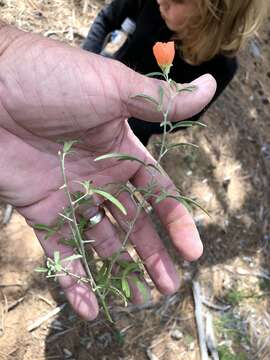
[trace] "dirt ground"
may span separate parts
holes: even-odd
[[[211,219],[196,209],[194,213],[204,244],[204,254],[198,262],[191,264],[181,260],[173,251],[161,227],[156,223],[179,269],[182,284],[178,294],[164,298],[153,289],[151,302],[143,307],[115,308],[113,312],[115,322],[112,326],[101,317],[91,323],[80,320],[67,305],[55,315],[32,331],[28,331],[29,325],[66,302],[56,282],[49,282],[33,270],[44,262],[41,248],[33,233],[15,211],[9,223],[0,229],[0,360],[47,360],[51,359],[102,360],[112,359],[123,360],[184,360],[200,359],[191,283],[195,280],[199,282],[204,301],[204,313],[212,314],[220,360],[270,360],[270,235],[269,214],[270,192],[269,188],[270,172],[270,16],[264,26],[248,44],[239,57],[240,66],[238,74],[226,91],[204,116],[203,121],[208,125],[207,129],[195,129],[172,135],[170,141],[191,141],[201,147],[197,152],[174,150],[162,164],[185,195],[195,196],[211,214]],[[103,1],[55,0],[30,0],[26,1],[0,0],[0,16],[23,29],[66,41],[75,46],[81,42]],[[148,148],[155,154],[156,150],[153,138]],[[0,204],[0,216],[4,214],[4,204]]]

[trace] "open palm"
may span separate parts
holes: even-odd
[[[142,93],[157,97],[160,81],[147,78],[134,72],[118,62],[102,58],[64,44],[21,32],[9,27],[8,34],[11,43],[2,52],[0,59],[0,146],[1,153],[0,166],[0,197],[5,201],[15,206],[30,225],[37,223],[55,224],[58,214],[67,204],[65,194],[59,189],[63,182],[59,165],[58,151],[62,149],[61,140],[80,140],[74,147],[75,153],[67,159],[66,172],[71,188],[75,187],[75,180],[91,180],[95,186],[101,186],[111,183],[125,183],[129,181],[136,186],[145,186],[149,180],[149,173],[136,162],[117,162],[113,160],[94,162],[97,156],[110,152],[128,153],[149,163],[155,161],[131,131],[125,119],[132,116],[151,121],[161,121],[161,116],[152,105],[137,99],[132,99],[131,95]],[[169,294],[178,288],[178,276],[163,244],[146,214],[142,213],[131,238],[151,277],[161,291]],[[152,204],[157,214],[167,229],[175,246],[184,257],[191,260],[199,257],[202,251],[200,239],[193,221],[185,208],[175,201],[166,199],[161,205]],[[192,93],[179,96],[171,112],[171,119],[181,120],[201,110],[210,100],[215,90],[215,81],[207,75],[195,81],[198,88]],[[79,314],[89,320],[97,316],[98,306],[95,297],[87,287],[65,276],[60,281],[70,302]],[[114,228],[107,217],[102,222],[89,231],[89,236],[95,239],[94,247],[101,257],[110,256],[122,246]],[[58,243],[59,238],[55,236],[45,241],[43,232],[37,231],[37,235],[47,255],[51,256],[55,250],[59,249],[63,257],[72,253],[71,249]],[[136,211],[134,203],[130,200],[127,194],[121,194],[119,198],[129,212],[126,218],[111,206],[111,211],[121,227],[127,219],[132,219]],[[169,189],[174,187],[172,181],[165,175],[156,175],[156,181],[162,187]],[[83,268],[79,262],[74,262],[74,273],[83,274]],[[91,213],[91,205],[88,209],[84,209],[85,216]]]

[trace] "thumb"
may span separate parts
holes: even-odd
[[[128,87],[125,92],[126,99],[125,100],[129,117],[134,117],[153,122],[157,122],[163,119],[162,113],[157,111],[157,106],[149,101],[141,97],[133,97],[138,94],[143,94],[151,97],[159,103],[160,95],[160,86],[164,89],[165,96],[163,102],[165,111],[167,109],[168,101],[168,84],[164,81],[159,80],[147,77],[131,71],[129,80],[125,83]],[[216,88],[216,80],[209,74],[205,74],[189,84],[185,84],[185,87],[190,85],[194,86],[194,90],[190,91],[184,91],[178,94],[174,100],[169,117],[174,121],[178,121],[189,118],[198,113],[208,104],[215,94]]]

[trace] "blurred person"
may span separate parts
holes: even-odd
[[[167,42],[174,39],[176,46],[176,55],[170,73],[170,77],[179,83],[188,83],[205,73],[210,73],[217,81],[217,90],[212,100],[214,102],[233,78],[237,70],[237,62],[236,55],[247,36],[251,36],[261,23],[269,5],[267,0],[119,0],[113,0],[110,4],[102,9],[95,20],[82,46],[86,50],[99,54],[102,50],[108,34],[114,30],[119,29],[126,18],[131,19],[136,25],[136,29],[121,49],[115,54],[115,58],[138,72],[144,74],[159,71],[159,69],[152,52],[153,45],[157,42]],[[152,134],[158,134],[164,130],[156,123],[148,123],[133,117],[129,119],[129,124],[136,135],[145,146]],[[205,110],[189,119],[198,120]]]

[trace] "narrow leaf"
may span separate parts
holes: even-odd
[[[154,164],[147,164],[147,167],[150,167],[155,169],[158,173],[163,174],[162,170],[163,172],[163,170],[160,166],[159,164],[159,166]]]
[[[136,263],[129,263],[129,264],[125,269],[123,272],[123,275],[126,276],[127,276],[132,273],[137,272],[141,272],[139,265]]]
[[[63,238],[58,241],[58,242],[62,244],[67,245],[71,247],[76,247],[77,245],[76,241],[73,239],[65,239]]]
[[[200,148],[196,145],[191,143],[185,142],[187,143],[181,143],[171,144],[167,146],[167,149],[168,151],[174,148],[186,146],[191,146],[195,148]]]
[[[127,212],[125,208],[120,202],[119,200],[109,193],[102,190],[97,189],[93,188],[92,190],[93,192],[102,196],[106,199],[113,203],[125,216],[127,213]]]
[[[33,227],[34,229],[44,231],[49,231],[47,232],[54,230],[48,226],[44,224],[34,224]]]
[[[134,99],[135,98],[141,98],[146,100],[154,104],[158,107],[159,105],[158,101],[156,100],[152,97],[148,95],[142,94],[137,94],[133,96],[130,97]]]
[[[144,302],[146,303],[149,299],[150,295],[149,297],[149,292],[148,292],[146,287],[144,283],[138,279],[136,278],[132,278],[131,281],[133,281],[138,288],[139,290],[143,296]]]
[[[125,306],[127,306],[127,301],[125,295],[126,294],[123,294],[120,290],[113,286],[110,286],[109,290],[119,296],[124,302]]]
[[[106,154],[96,158],[95,161],[105,160],[106,159],[115,158],[120,161],[126,160],[135,161],[136,161],[145,166],[146,165],[143,161],[136,157],[132,156],[128,154],[122,153],[110,153]]]
[[[72,261],[76,260],[83,257],[81,256],[83,255],[78,254],[74,254],[70,256],[63,259],[63,261]]]
[[[64,153],[68,153],[71,149],[74,144],[78,143],[78,140],[72,140],[64,142],[63,151]]]
[[[196,201],[192,199],[181,195],[180,197],[186,201],[187,202],[199,208],[210,217],[211,217],[209,213],[206,209],[204,209],[202,205],[201,205]]]
[[[59,251],[55,251],[54,254],[54,261],[56,264],[59,263],[60,259],[60,252]]]
[[[190,205],[186,200],[181,197],[176,199],[176,200],[180,201],[187,209],[190,213],[192,211],[192,207]]]
[[[145,75],[146,76],[151,77],[160,76],[164,78],[165,78],[164,74],[161,72],[152,72]]]
[[[170,129],[166,131],[169,132],[170,132],[172,128],[173,125],[172,124],[170,121],[164,121],[160,123],[160,127],[162,127],[166,126],[167,127],[168,125],[169,128]]]
[[[156,198],[155,203],[157,204],[164,200],[168,197],[169,194],[165,193],[167,192],[163,192]]]
[[[208,126],[198,121],[182,121],[175,124],[172,124],[172,126],[170,130],[168,131],[170,132],[178,128],[184,128],[196,126],[202,127],[206,127]]]
[[[177,92],[178,94],[182,92],[193,92],[197,87],[195,85],[191,85],[186,87],[180,87],[178,84],[177,88]]]
[[[125,295],[128,299],[130,298],[131,294],[130,288],[127,280],[124,276],[121,280],[122,289]]]

